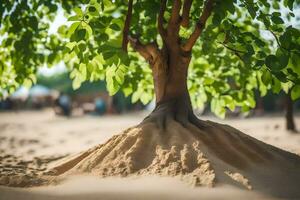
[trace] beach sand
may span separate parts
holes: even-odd
[[[143,112],[129,114],[118,116],[106,116],[102,117],[90,116],[66,118],[55,116],[51,109],[41,111],[32,111],[8,112],[0,113],[0,180],[2,175],[16,176],[20,176],[25,173],[33,176],[38,171],[42,172],[47,169],[57,165],[61,158],[81,152],[106,141],[113,135],[120,133],[123,130],[139,123],[147,113]],[[100,178],[96,176],[72,176],[57,185],[26,188],[16,188],[0,186],[0,199],[121,199],[233,199],[275,199],[277,198],[269,194],[262,194],[254,190],[250,191],[241,187],[233,187],[232,185],[220,184],[213,188],[203,187],[193,187],[183,182],[176,178],[151,176],[120,178]],[[257,139],[280,148],[300,155],[300,134],[293,134],[284,130],[284,118],[280,116],[267,116],[257,118],[235,119],[220,120],[212,117],[204,117],[202,118],[228,124]],[[296,124],[300,127],[300,116],[296,120]],[[293,173],[288,175],[292,177]],[[17,178],[16,185],[18,186]]]

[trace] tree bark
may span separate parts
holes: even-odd
[[[170,48],[164,47],[162,52],[152,64],[152,71],[154,82],[155,93],[156,99],[156,106],[152,113],[147,117],[146,117],[142,123],[152,122],[157,123],[158,127],[164,129],[168,120],[174,120],[180,123],[185,126],[189,123],[193,124],[200,128],[205,124],[194,115],[187,86],[187,80],[188,68],[191,58],[191,54],[187,52],[181,51],[180,49],[176,50]]]
[[[288,94],[286,96],[286,116],[285,114],[286,122],[286,129],[293,132],[296,132],[296,128],[294,120],[293,107],[293,102],[291,98],[291,90],[289,90]]]

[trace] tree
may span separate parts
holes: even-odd
[[[290,91],[286,96],[286,101],[285,103],[286,107],[286,111],[285,115],[286,119],[286,129],[293,132],[296,132],[296,128],[294,120],[293,109],[293,101],[290,96]]]
[[[198,1],[186,0],[160,1],[136,0],[122,1],[98,0],[68,1],[8,1],[1,4],[1,32],[3,36],[0,55],[0,63],[2,67],[0,84],[3,91],[12,91],[20,85],[34,82],[34,74],[43,63],[51,65],[63,60],[71,72],[74,89],[79,88],[83,81],[106,80],[108,90],[112,96],[120,89],[127,95],[132,95],[133,103],[139,99],[144,103],[149,102],[155,93],[156,109],[135,128],[127,130],[122,135],[114,137],[104,145],[87,152],[56,169],[58,175],[69,170],[90,171],[95,170],[103,176],[120,173],[126,175],[138,172],[157,173],[163,171],[169,175],[175,175],[179,173],[192,174],[198,184],[211,185],[216,177],[208,161],[201,152],[205,152],[230,168],[240,170],[244,172],[249,163],[269,162],[271,157],[276,157],[271,163],[276,164],[283,162],[275,156],[280,153],[289,164],[292,159],[299,166],[300,161],[298,157],[255,140],[228,126],[198,119],[193,113],[192,104],[198,107],[209,101],[212,111],[224,118],[227,107],[232,110],[239,105],[245,113],[255,106],[254,90],[258,88],[263,96],[269,88],[278,92],[283,84],[289,87],[296,98],[300,96],[299,86],[300,80],[300,30],[288,24],[296,17],[292,10],[300,3],[294,0],[273,1],[263,0],[214,0]],[[47,29],[56,12],[60,9],[64,10],[71,24],[60,26],[57,34],[47,35]],[[180,159],[177,155],[180,150],[183,162],[196,155],[192,165],[187,164],[185,170],[177,165]],[[259,178],[262,168],[254,168],[257,170],[255,183],[264,180]],[[281,167],[275,168],[278,177],[283,176]],[[108,152],[117,152],[117,159]],[[142,157],[139,152],[148,148]],[[219,163],[222,169],[226,166]],[[292,186],[289,190],[296,191]],[[295,179],[300,180],[297,175]]]
[[[134,47],[141,51],[141,46],[154,49],[160,47],[159,52],[165,51],[167,44],[160,35],[156,18],[160,9],[160,2],[156,1],[151,3],[142,1],[132,4],[132,13],[125,31],[123,22],[127,12],[128,2],[113,2],[108,1],[63,1],[51,1],[45,2],[35,1],[7,2],[3,3],[0,14],[3,15],[1,22],[1,31],[3,36],[1,48],[1,95],[5,92],[12,92],[21,85],[30,85],[36,81],[35,74],[40,66],[46,63],[50,66],[64,60],[70,70],[74,88],[80,87],[81,83],[86,80],[92,81],[106,79],[108,89],[112,95],[120,89],[127,95],[132,94],[132,101],[140,100],[145,104],[153,98],[153,82],[150,69],[144,63],[135,52],[130,51],[128,55],[122,51],[122,38],[124,34],[123,50],[127,49],[127,35]],[[297,84],[299,73],[299,46],[298,41],[299,31],[291,26],[286,27],[283,22],[293,18],[294,14],[286,9],[283,16],[278,12],[285,6],[293,9],[293,1],[276,2],[260,1],[256,3],[251,1],[229,1],[215,2],[211,17],[203,15],[203,21],[209,20],[206,27],[194,29],[204,5],[203,1],[185,3],[184,17],[180,16],[183,21],[177,28],[177,37],[181,46],[187,42],[192,43],[194,37],[195,43],[192,51],[183,50],[190,59],[189,74],[187,86],[191,95],[191,101],[195,107],[202,107],[205,102],[211,102],[211,110],[221,117],[225,117],[226,107],[232,110],[239,105],[245,113],[255,106],[253,90],[258,88],[263,96],[269,88],[278,92],[281,83],[291,82],[290,87]],[[57,11],[63,9],[68,16],[68,20],[72,23],[69,27],[65,25],[60,27],[57,34],[48,34],[47,31]],[[169,20],[172,6],[170,1],[162,19],[161,28],[170,30],[174,26],[164,23]],[[198,32],[202,30],[200,39],[195,40]],[[267,33],[272,34],[272,39],[267,38]],[[188,37],[194,32],[192,39]],[[299,91],[295,89],[295,93],[299,95]],[[150,55],[142,54],[143,58]]]

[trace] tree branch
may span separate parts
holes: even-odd
[[[182,15],[181,26],[185,27],[186,29],[189,25],[189,15],[192,4],[192,1],[194,0],[185,0],[184,2]]]
[[[130,23],[132,15],[132,10],[133,0],[129,0],[127,13],[124,26],[123,30],[123,34],[122,49],[126,52],[127,52],[128,38],[129,31],[130,27]]]
[[[173,4],[172,8],[171,15],[169,22],[169,26],[172,25],[180,24],[179,23],[180,15],[181,3],[182,5],[181,0],[173,0]]]
[[[232,48],[221,42],[217,42],[220,44],[224,47],[232,51],[239,53],[245,53],[243,54],[247,53],[247,52],[239,50]]]
[[[154,64],[157,58],[160,54],[160,52],[156,43],[155,42],[147,44],[142,44],[139,40],[139,38],[135,36],[128,36],[128,39],[130,43],[134,50],[138,52],[141,56],[145,58],[145,60],[151,64],[151,65]]]
[[[202,14],[199,19],[193,32],[190,37],[187,41],[183,46],[183,50],[186,51],[191,51],[191,50],[194,45],[205,27],[206,22],[209,17],[211,14],[213,9],[214,1],[215,0],[206,0],[203,10]]]
[[[167,0],[161,0],[161,4],[159,13],[157,21],[158,21],[158,29],[159,33],[161,36],[164,41],[165,39],[167,34],[165,28],[163,27],[164,19],[164,13],[166,9],[166,4]]]
[[[246,53],[248,52],[241,51],[230,47],[221,42],[217,42],[227,49],[233,52],[235,56],[236,55],[243,63],[244,61],[242,57],[239,53]]]

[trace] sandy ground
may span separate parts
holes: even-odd
[[[49,167],[43,164],[44,159],[49,163],[54,165],[56,160],[64,156],[80,152],[100,143],[103,143],[113,135],[119,133],[124,129],[139,123],[147,113],[136,113],[119,116],[109,116],[101,117],[89,116],[69,118],[59,117],[55,116],[51,109],[42,111],[25,111],[13,113],[0,113],[0,170],[4,170],[8,167],[12,167],[21,161],[25,161],[38,163],[41,168]],[[225,185],[214,188],[192,188],[178,180],[173,178],[152,177],[132,178],[108,178],[102,179],[94,177],[72,177],[72,178],[57,186],[37,187],[28,189],[0,187],[0,199],[117,199],[226,199],[274,199],[273,197],[260,194]],[[208,119],[228,124],[256,138],[265,142],[300,155],[300,134],[292,134],[284,130],[284,121],[283,117],[268,117],[220,120],[215,118],[204,117],[204,119]],[[300,127],[300,117],[297,117],[296,124]]]

